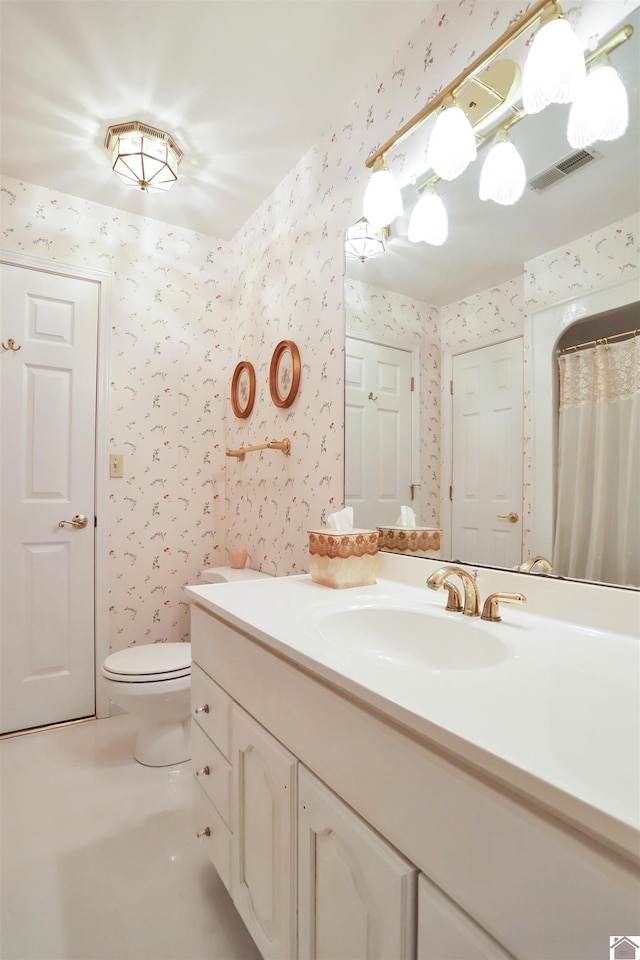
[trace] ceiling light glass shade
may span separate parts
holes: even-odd
[[[441,111],[438,115],[427,149],[427,165],[441,178],[449,181],[457,178],[476,157],[476,142],[474,132],[464,111],[455,103]]]
[[[617,72],[607,57],[596,62],[588,73],[585,83],[570,109],[567,134],[570,145],[575,149],[581,149],[599,140],[615,140],[624,134],[627,128],[629,114],[627,93],[623,83]]]
[[[108,127],[104,145],[112,155],[112,169],[125,184],[150,192],[169,190],[177,180],[177,172],[183,153],[169,134],[137,120]]]
[[[543,23],[536,34],[524,65],[522,84],[523,104],[525,111],[529,114],[537,113],[551,103],[570,103],[574,101],[585,81],[586,73],[584,54],[579,41],[567,20],[562,16],[557,5],[552,18]]]
[[[423,193],[411,214],[408,230],[408,238],[410,242],[415,243],[422,241],[438,246],[443,244],[446,240],[448,235],[448,215],[442,199],[436,194],[434,188],[430,188],[427,192]]]
[[[347,258],[363,262],[376,257],[385,252],[386,229],[376,230],[368,223],[366,219],[362,218],[347,229],[345,240],[345,253]]]
[[[402,215],[403,207],[400,188],[392,175],[387,168],[383,158],[378,158],[374,164],[373,171],[366,189],[363,204],[363,216],[373,228],[378,230],[388,225],[397,217]]]
[[[518,151],[509,138],[507,132],[499,133],[490,149],[483,164],[480,176],[479,191],[480,200],[491,200],[502,205],[514,205],[522,195],[526,184],[526,173],[524,163]]]

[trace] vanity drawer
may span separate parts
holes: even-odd
[[[231,765],[196,723],[192,723],[192,758],[194,766],[194,776],[206,794],[214,804],[226,823],[230,826],[231,798]]]
[[[210,859],[228,891],[231,886],[231,856],[232,834],[207,796],[197,782],[193,787],[192,803],[194,827],[200,843]]]
[[[191,693],[192,717],[228,760],[230,755],[230,733],[231,699],[207,674],[194,663],[192,667],[191,682]]]

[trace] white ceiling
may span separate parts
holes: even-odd
[[[435,0],[4,0],[0,3],[2,148],[0,169],[6,175],[229,240],[338,115],[413,32]],[[122,185],[110,170],[103,139],[108,125],[136,118],[171,132],[185,153],[180,169],[181,179],[169,194],[146,195]]]

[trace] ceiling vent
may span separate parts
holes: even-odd
[[[602,158],[602,154],[595,150],[587,149],[578,149],[560,161],[530,179],[527,184],[528,188],[536,192],[541,193],[589,163]]]

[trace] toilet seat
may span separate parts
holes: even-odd
[[[189,676],[191,672],[191,643],[163,643],[145,644],[125,649],[112,654],[106,658],[102,667],[102,674],[105,678],[119,682],[136,683],[160,682]]]

